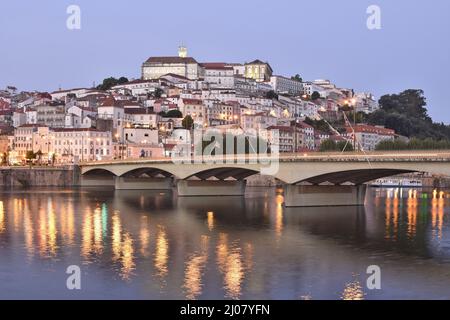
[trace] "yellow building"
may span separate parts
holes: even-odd
[[[248,78],[253,79],[259,82],[270,81],[273,71],[271,67],[267,62],[263,62],[257,59],[251,62],[245,64],[245,77]]]

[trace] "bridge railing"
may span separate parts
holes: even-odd
[[[415,160],[420,161],[450,161],[450,150],[415,150],[413,151],[376,151],[363,153],[361,152],[332,152],[328,153],[316,152],[294,153],[281,153],[277,155],[260,155],[256,154],[236,155],[225,155],[177,158],[177,163],[206,163],[215,161],[230,162],[242,162],[247,163],[251,161],[257,162],[262,160],[267,161],[335,161],[399,161],[406,160],[411,161]],[[80,166],[89,165],[131,163],[153,162],[158,163],[176,162],[170,157],[152,157],[150,158],[133,158],[93,161],[78,162]]]

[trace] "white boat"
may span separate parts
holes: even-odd
[[[414,187],[422,187],[422,181],[418,179],[398,178],[381,178],[383,179],[378,179],[369,184],[372,186],[377,187],[401,187],[405,188]]]

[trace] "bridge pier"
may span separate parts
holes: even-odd
[[[245,180],[232,181],[214,180],[179,180],[177,184],[178,195],[181,196],[243,196],[245,193],[245,188],[246,184]]]
[[[172,190],[173,180],[172,178],[150,178],[142,177],[138,178],[120,177],[115,177],[115,189],[118,190]]]
[[[364,205],[366,189],[366,185],[289,185],[285,185],[284,190],[284,199],[286,207],[299,207],[322,206],[357,206]]]

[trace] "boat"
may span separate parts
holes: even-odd
[[[398,178],[381,178],[383,179],[378,179],[369,184],[373,187],[398,187],[403,188],[418,187],[422,187],[422,181],[418,179]]]

